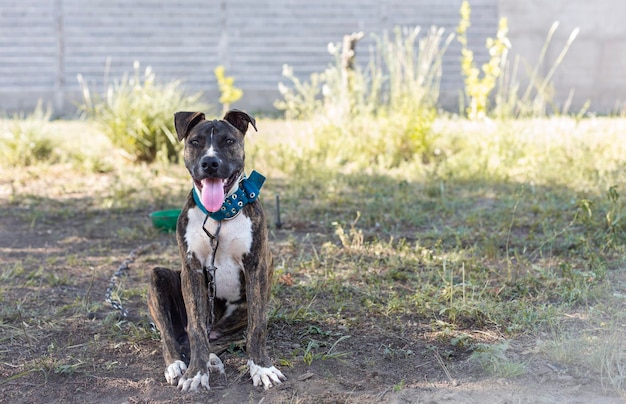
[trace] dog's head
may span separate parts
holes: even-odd
[[[239,180],[243,174],[245,157],[244,146],[244,138],[250,123],[256,131],[255,119],[244,112],[236,110],[230,110],[222,120],[207,121],[204,114],[200,112],[175,112],[175,126],[178,139],[185,142],[184,153],[185,164],[192,177],[197,191],[206,209],[211,212],[219,210],[227,194],[236,189]]]

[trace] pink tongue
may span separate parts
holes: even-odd
[[[221,207],[224,201],[225,196],[224,191],[223,181],[219,179],[212,178],[202,179],[202,192],[201,199],[202,203],[206,209],[210,212],[217,212]]]

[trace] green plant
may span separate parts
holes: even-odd
[[[302,354],[302,358],[304,363],[309,366],[316,360],[339,359],[348,356],[347,352],[339,352],[335,350],[337,344],[351,337],[349,336],[345,335],[340,337],[324,352],[317,352],[322,346],[326,346],[328,345],[310,338],[305,349],[300,348],[299,350]]]
[[[507,340],[497,344],[475,344],[474,350],[469,359],[471,361],[477,362],[488,374],[500,377],[509,378],[515,377],[525,373],[525,365],[521,363],[513,361],[507,357],[506,352],[509,348],[509,343]]]
[[[285,119],[300,119],[304,120],[313,118],[320,110],[323,104],[319,97],[323,83],[324,78],[318,73],[312,73],[308,81],[301,81],[294,73],[293,68],[287,65],[283,65],[282,75],[291,82],[293,87],[291,89],[281,82],[278,83],[278,89],[283,99],[274,101],[274,106],[279,110],[284,111]]]
[[[401,381],[393,386],[393,390],[394,392],[398,392],[405,388],[406,383],[404,379],[401,380]]]
[[[508,29],[508,22],[506,18],[500,18],[496,38],[487,38],[486,46],[489,51],[489,61],[481,66],[483,75],[481,79],[479,69],[475,66],[473,52],[468,48],[467,37],[467,30],[471,25],[471,8],[468,1],[463,1],[460,11],[461,18],[457,30],[457,39],[462,44],[461,55],[461,71],[464,77],[465,91],[469,104],[465,112],[470,119],[484,118],[489,110],[489,97],[496,85],[501,72],[502,61],[506,59],[508,50],[511,46],[507,37]]]
[[[574,29],[558,55],[543,77],[542,73],[545,69],[547,50],[560,23],[554,22],[547,35],[537,61],[533,66],[524,61],[528,84],[522,92],[519,74],[520,57],[516,55],[513,61],[510,60],[512,46],[508,38],[508,22],[505,17],[499,20],[496,38],[486,38],[486,46],[490,59],[478,69],[474,62],[474,53],[468,48],[467,31],[471,24],[471,8],[468,1],[463,1],[460,10],[460,20],[457,29],[457,38],[461,45],[461,71],[464,77],[465,102],[469,105],[464,111],[469,119],[485,118],[489,114],[501,119],[523,117],[541,117],[550,111],[556,113],[568,114],[572,93],[560,110],[554,103],[555,92],[553,82],[554,75],[579,32],[578,28]],[[576,115],[580,119],[589,107],[588,101]]]
[[[607,194],[607,199],[609,203],[609,208],[605,216],[608,235],[609,233],[609,238],[612,244],[617,244],[621,242],[626,242],[626,210],[620,198],[620,195],[618,191],[618,186],[614,185],[609,187]]]
[[[311,75],[309,81],[303,82],[296,77],[290,67],[284,66],[283,75],[293,83],[291,89],[280,82],[279,89],[284,99],[274,102],[277,108],[284,111],[286,118],[308,119],[314,122],[312,148],[299,151],[304,160],[315,166],[330,166],[354,164],[362,167],[376,165],[387,167],[395,167],[416,157],[427,160],[432,151],[435,137],[431,130],[436,114],[443,55],[452,39],[452,34],[445,39],[442,29],[433,28],[420,39],[420,27],[410,29],[396,28],[392,36],[387,33],[375,38],[377,45],[364,70],[357,65],[350,73],[350,85],[346,87],[344,78],[345,72],[341,62],[341,46],[329,44],[329,51],[335,61],[324,72]],[[292,151],[284,155],[293,155]]]
[[[593,201],[588,199],[581,199],[578,203],[578,211],[574,221],[583,224],[587,231],[588,243],[588,247],[594,249],[598,248],[604,251],[612,250],[622,245],[626,244],[626,210],[621,200],[617,185],[612,185],[608,189],[604,200]]]
[[[230,108],[230,104],[231,104],[239,100],[243,96],[243,92],[241,89],[234,87],[234,78],[225,75],[225,67],[220,65],[215,68],[214,71],[220,93],[220,97],[219,100],[223,107],[223,113],[225,114]]]
[[[174,129],[173,113],[182,110],[197,110],[206,111],[209,107],[200,101],[201,93],[188,96],[181,87],[181,81],[173,81],[163,84],[157,83],[155,74],[149,66],[141,74],[139,62],[135,62],[133,76],[126,75],[109,86],[104,94],[93,94],[81,74],[77,76],[82,89],[83,103],[80,108],[85,115],[98,123],[101,129],[114,145],[122,149],[125,153],[126,157],[133,161],[150,163],[156,160],[175,162],[179,160],[181,147]]]
[[[51,115],[51,108],[44,109],[40,100],[33,112],[27,115],[19,114],[14,115],[11,120],[7,121],[4,128],[0,127],[0,163],[9,166],[28,166],[40,163],[50,162],[55,158],[54,147],[54,143],[51,137],[51,131],[49,127],[49,123]]]

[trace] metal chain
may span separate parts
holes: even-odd
[[[219,235],[221,228],[221,221],[217,221],[217,228],[215,234],[211,234],[205,227],[207,220],[210,216],[206,215],[202,228],[209,238],[212,251],[211,262],[209,266],[203,266],[203,273],[208,289],[209,311],[210,314],[208,327],[210,332],[215,321],[215,306],[214,302],[216,294],[216,290],[215,273],[217,269],[215,265],[216,254],[219,244]],[[119,280],[127,273],[137,256],[143,254],[159,245],[159,243],[151,243],[139,247],[131,251],[126,259],[120,265],[110,279],[108,286],[105,293],[105,302],[110,304],[114,309],[118,310],[124,318],[128,317],[129,313],[127,309],[123,307],[121,299],[113,300],[112,296],[113,292],[119,285]]]
[[[119,311],[124,318],[128,317],[129,311],[123,307],[121,300],[113,300],[112,295],[113,291],[118,288],[119,281],[123,275],[125,275],[130,268],[130,264],[133,263],[137,256],[146,253],[146,252],[155,248],[161,244],[156,242],[141,246],[131,251],[126,259],[120,265],[115,273],[111,277],[105,293],[105,302],[110,304],[115,309]]]
[[[215,234],[211,234],[206,228],[205,225],[211,214],[207,214],[203,223],[202,228],[209,238],[212,251],[211,262],[209,266],[203,266],[203,273],[208,290],[209,312],[209,322],[207,326],[209,332],[211,331],[215,321],[215,305],[214,301],[216,294],[216,290],[215,273],[217,269],[215,265],[216,254],[219,244],[219,235],[221,228],[222,221],[217,221],[217,226]]]

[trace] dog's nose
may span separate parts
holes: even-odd
[[[220,165],[220,162],[218,158],[214,156],[208,157],[210,156],[206,156],[201,159],[201,166],[202,170],[208,173],[212,173],[216,172]]]

